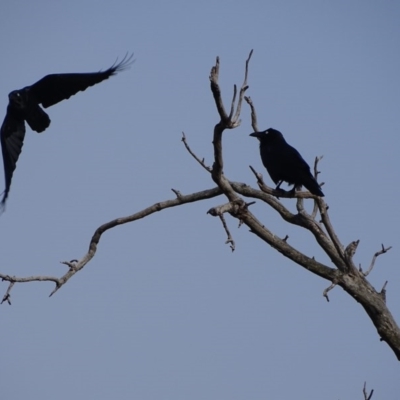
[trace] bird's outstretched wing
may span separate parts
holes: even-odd
[[[25,124],[23,118],[19,117],[8,111],[5,118],[0,131],[1,137],[1,143],[4,167],[5,181],[5,188],[2,199],[0,203],[0,212],[4,210],[6,200],[8,196],[10,189],[13,173],[16,167],[17,161],[21,152],[25,135]]]
[[[29,90],[33,95],[36,101],[41,104],[45,108],[49,107],[76,94],[77,92],[86,90],[89,87],[99,83],[107,79],[111,76],[128,68],[133,63],[132,59],[133,55],[126,55],[120,62],[103,71],[91,73],[78,73],[52,74],[48,75],[29,87]]]

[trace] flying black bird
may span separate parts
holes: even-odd
[[[40,104],[45,108],[52,106],[61,101],[68,99],[80,91],[84,91],[89,87],[99,83],[120,72],[128,68],[133,63],[131,62],[132,56],[127,56],[119,63],[113,65],[105,71],[90,73],[77,73],[55,74],[48,75],[32,85],[19,90],[12,91],[9,95],[9,102],[6,115],[0,131],[1,137],[1,144],[4,164],[5,184],[5,189],[0,205],[0,211],[4,209],[5,205],[10,189],[13,174],[20,154],[22,149],[25,133],[25,120],[31,129],[39,133],[44,131],[50,124],[50,119],[46,112],[38,105]]]
[[[309,166],[297,150],[288,144],[285,140],[281,132],[272,128],[265,131],[252,133],[249,135],[259,139],[260,143],[260,153],[262,161],[270,176],[279,189],[280,185],[284,181],[294,185],[294,189],[298,186],[304,185],[312,194],[319,196],[324,196],[319,185],[311,173]]]

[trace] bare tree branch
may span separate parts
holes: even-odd
[[[191,149],[187,142],[186,137],[184,132],[182,132],[182,141],[188,151],[197,162],[205,169],[209,172],[211,173],[212,169],[212,168],[206,165],[205,162],[204,157],[201,161],[200,159]]]
[[[259,131],[256,111],[250,96],[245,96],[244,98],[249,105],[251,110],[251,124],[254,132],[255,132]]]
[[[59,278],[51,276],[42,276],[18,277],[0,274],[0,280],[11,282],[2,301],[10,301],[10,291],[15,283],[21,283],[37,281],[48,281],[56,283],[55,289],[50,293],[50,297],[59,290],[70,278],[83,269],[86,264],[93,258],[97,250],[97,246],[103,233],[112,228],[121,225],[141,219],[159,211],[169,208],[202,200],[209,199],[221,195],[221,190],[218,187],[206,190],[187,195],[180,195],[178,191],[172,190],[177,194],[177,198],[156,203],[155,204],[127,217],[118,218],[104,224],[97,228],[90,242],[88,252],[79,260],[73,260],[70,262],[65,261],[61,263],[66,265],[70,268],[63,276]]]
[[[316,200],[320,213],[323,225],[324,225],[331,240],[337,252],[342,259],[344,259],[344,248],[339,239],[331,223],[328,212],[328,207],[324,200],[320,197],[319,196]]]
[[[364,398],[364,400],[371,400],[372,396],[374,392],[373,388],[368,396],[366,388],[366,382],[364,382],[363,392]]]
[[[228,197],[230,201],[237,200],[237,196],[229,185],[228,181],[222,176],[223,167],[222,144],[222,134],[225,129],[234,129],[240,125],[240,111],[245,92],[248,88],[247,82],[248,74],[248,67],[253,51],[251,51],[246,62],[245,76],[244,81],[241,87],[234,117],[229,118],[225,111],[218,81],[219,77],[219,58],[217,57],[215,66],[212,67],[210,74],[211,89],[221,121],[215,126],[214,131],[213,143],[214,149],[214,162],[212,172],[213,179],[219,187],[223,186],[225,194],[229,193]],[[235,95],[233,100],[237,99]]]
[[[374,254],[370,265],[367,271],[365,272],[362,271],[361,267],[359,268],[360,272],[362,272],[365,277],[369,275],[369,274],[372,270],[374,268],[375,262],[378,256],[379,256],[386,253],[387,252],[393,247],[391,246],[385,248],[383,244],[381,245],[382,249]]]
[[[15,282],[10,282],[10,283],[6,292],[1,302],[2,305],[3,303],[3,302],[7,301],[8,304],[11,305],[11,297],[10,293],[13,286],[14,286]]]
[[[337,280],[334,280],[332,284],[327,288],[323,291],[323,295],[329,303],[329,301],[330,301],[328,296],[328,292],[334,288],[337,284]]]

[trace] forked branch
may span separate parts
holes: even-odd
[[[61,263],[68,266],[68,270],[62,277],[48,276],[42,276],[20,277],[12,276],[0,273],[0,279],[10,283],[2,301],[3,302],[7,301],[11,305],[11,290],[15,283],[22,283],[38,281],[42,282],[46,281],[55,283],[55,289],[50,293],[50,297],[55,293],[77,273],[84,268],[87,263],[95,256],[98,244],[102,235],[108,230],[118,226],[144,218],[152,214],[172,207],[213,198],[222,194],[222,191],[217,187],[205,190],[187,195],[183,195],[179,192],[173,189],[174,193],[178,196],[174,199],[168,200],[156,203],[130,216],[118,218],[104,224],[97,228],[90,242],[88,251],[80,260],[64,261]]]

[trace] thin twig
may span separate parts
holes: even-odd
[[[174,192],[178,199],[181,199],[182,197],[182,195],[180,191],[173,188],[170,188],[172,189],[170,190]]]
[[[212,168],[206,165],[204,161],[204,158],[202,159],[199,158],[191,149],[187,142],[186,137],[184,132],[182,132],[182,139],[181,139],[185,146],[188,151],[197,162],[205,169],[211,174]]]
[[[250,96],[245,96],[244,98],[250,107],[251,111],[251,124],[254,131],[255,132],[259,131],[258,127],[256,111]]]
[[[329,303],[329,301],[330,301],[328,296],[328,292],[332,290],[337,284],[336,280],[335,282],[334,280],[331,285],[323,291],[323,295]]]
[[[225,110],[222,100],[220,89],[218,83],[220,63],[219,57],[217,55],[215,65],[213,66],[211,70],[209,80],[210,78],[211,88],[214,98],[218,112],[221,118],[221,120],[225,120],[224,121],[228,120],[228,116]]]
[[[344,260],[344,247],[340,241],[336,233],[330,220],[328,212],[328,208],[329,208],[325,202],[322,197],[317,197],[316,201],[317,201],[320,212],[322,223],[324,225],[327,232],[339,256]]]
[[[228,119],[231,120],[233,116],[234,112],[236,99],[237,91],[237,86],[238,85],[234,84],[234,89],[233,96],[231,104],[231,108],[230,113]]]
[[[229,244],[233,252],[235,249],[235,243],[226,223],[224,216],[224,213],[229,213],[234,216],[240,215],[241,209],[246,208],[255,202],[245,203],[241,200],[235,202],[231,202],[221,205],[213,207],[206,212],[215,217],[219,217],[222,223],[224,228],[227,235],[227,239],[226,244]]]
[[[366,388],[366,382],[364,382],[363,392],[364,398],[364,400],[371,400],[372,396],[374,392],[373,388],[368,396]]]
[[[392,246],[385,248],[383,244],[381,245],[382,249],[374,254],[370,265],[367,271],[362,273],[365,277],[368,276],[374,267],[377,257],[389,251],[392,247]],[[362,272],[361,267],[360,268],[360,272]]]
[[[324,156],[319,156],[321,157],[315,157],[314,164],[314,176],[317,181],[317,179],[320,172],[319,170],[318,172],[318,167],[319,161],[321,161],[323,157]],[[317,215],[318,209],[318,202],[316,201],[314,201],[313,212],[312,210],[311,217],[313,219],[315,219]]]
[[[230,249],[231,247],[232,253],[235,249],[235,241],[234,241],[226,223],[223,213],[219,217],[222,223],[224,228],[227,235],[227,239],[225,243],[226,244],[230,244]]]
[[[235,121],[239,121],[240,124],[239,118],[241,112],[241,108],[245,92],[248,88],[249,87],[247,82],[248,80],[249,63],[253,53],[253,50],[251,50],[245,64],[245,75],[244,80],[242,86],[240,90],[239,98],[236,110],[236,113],[233,119]]]
[[[15,283],[16,282],[10,282],[10,283],[6,292],[0,304],[1,304],[6,301],[7,301],[8,304],[11,305],[11,293],[10,295],[11,290],[13,287]]]

